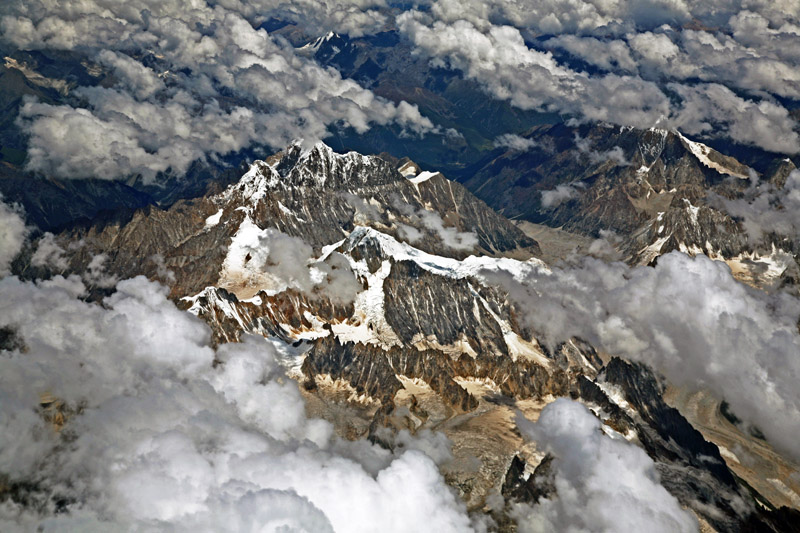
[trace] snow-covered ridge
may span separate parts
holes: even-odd
[[[407,178],[411,178],[417,175],[418,171],[418,168],[415,163],[409,161],[398,168],[398,172],[403,176]]]
[[[353,249],[361,242],[370,241],[379,247],[383,256],[398,261],[413,261],[426,271],[439,275],[457,279],[472,277],[480,277],[481,271],[498,272],[503,271],[508,273],[518,280],[526,278],[528,274],[534,271],[549,270],[544,262],[535,258],[531,258],[525,261],[521,261],[509,258],[498,258],[486,256],[470,256],[461,260],[430,254],[416,248],[391,236],[369,227],[357,226],[352,232],[344,245],[344,249],[348,251]]]
[[[230,186],[215,198],[224,202],[231,200],[238,192],[243,199],[252,203],[266,197],[268,190],[273,189],[280,183],[281,177],[268,163],[260,160],[254,162],[238,182]]]
[[[437,175],[441,175],[439,172],[423,171],[413,162],[409,161],[398,168],[398,172],[413,184],[417,185],[428,180]]]
[[[730,169],[710,159],[709,156],[713,149],[702,143],[689,140],[689,139],[676,130],[676,133],[679,137],[687,146],[692,153],[701,163],[707,167],[717,171],[717,172],[741,179],[749,179],[749,176],[743,174]]]
[[[337,250],[344,254],[355,274],[365,282],[365,288],[355,296],[353,315],[344,320],[327,321],[316,316],[313,310],[304,314],[311,327],[292,327],[287,324],[274,324],[285,331],[287,338],[311,340],[332,334],[341,342],[351,342],[376,345],[384,349],[403,345],[402,341],[387,320],[384,307],[386,298],[384,283],[397,261],[412,261],[434,275],[452,279],[471,278],[470,289],[476,307],[473,313],[478,317],[480,306],[499,326],[513,361],[519,358],[534,361],[543,366],[549,366],[550,362],[542,353],[537,341],[527,341],[514,330],[508,319],[499,315],[474,287],[473,283],[490,284],[484,276],[488,272],[504,272],[518,279],[547,268],[539,259],[532,259],[525,262],[507,258],[472,256],[459,260],[426,253],[375,229],[359,226],[345,239],[324,247],[318,262]],[[220,277],[221,287],[236,294],[240,304],[252,303],[257,306],[263,305],[260,291],[271,297],[287,288],[243,259],[246,252],[254,253],[261,231],[246,216],[227,256]],[[208,287],[197,295],[183,298],[189,305],[189,311],[196,315],[223,316],[235,323],[241,331],[269,335],[269,331],[259,320],[254,320],[247,308],[218,295],[216,287]],[[476,353],[464,338],[443,346],[434,336],[420,336],[410,344],[419,350],[436,349],[455,357],[463,353],[475,357]],[[350,253],[361,244],[368,244],[371,249],[377,251],[381,259],[380,267],[372,273],[365,259],[355,260]]]
[[[326,35],[319,37],[313,41],[305,44],[297,50],[305,53],[314,53],[325,43],[338,36],[335,32],[331,31],[326,34]]]
[[[428,180],[435,176],[440,174],[437,172],[424,171],[413,177],[408,177],[409,181],[410,181],[416,185]]]
[[[383,261],[380,268],[372,275],[367,269],[361,269],[359,264],[351,260],[351,266],[367,280],[367,289],[357,295],[354,304],[353,319],[336,324],[331,324],[331,330],[340,342],[353,342],[367,344],[375,344],[387,349],[393,346],[401,346],[402,342],[386,320],[384,306],[384,282],[391,272],[391,263],[387,260]]]
[[[205,225],[206,228],[210,228],[216,226],[220,221],[223,213],[223,209],[221,207],[216,213],[206,218]]]
[[[265,160],[256,160],[237,183],[230,186],[217,197],[223,200],[229,200],[237,191],[248,201],[256,201],[266,196],[269,190],[289,186],[319,187],[349,185],[359,186],[371,184],[377,180],[382,180],[391,175],[386,162],[375,156],[364,155],[353,151],[342,154],[337,153],[323,142],[318,142],[307,148],[303,148],[303,140],[297,140],[281,152]]]
[[[289,174],[293,183],[312,184],[321,187],[325,185],[328,179],[335,176],[348,182],[361,183],[367,182],[371,175],[380,171],[382,161],[374,156],[367,156],[353,151],[342,154],[337,153],[323,142],[318,142],[309,149],[303,151]]]

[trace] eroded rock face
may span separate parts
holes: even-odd
[[[753,248],[748,238],[739,225],[729,215],[706,205],[694,205],[685,198],[674,198],[665,211],[660,212],[631,235],[624,243],[624,253],[633,264],[648,264],[656,260],[658,256],[676,250],[694,254],[703,253],[711,257],[731,258],[743,253],[752,252]]]
[[[382,348],[361,344],[349,343],[339,344],[332,336],[318,340],[304,360],[302,370],[306,378],[305,387],[313,390],[316,386],[315,379],[316,375],[327,375],[347,381],[359,394],[366,394],[381,401],[385,404],[391,404],[394,394],[403,387],[391,365],[391,360]]]
[[[459,378],[489,380],[496,384],[502,394],[515,398],[539,398],[549,395],[560,396],[566,394],[569,384],[569,375],[561,369],[549,369],[531,362],[521,360],[515,361],[493,355],[473,358],[464,354],[455,359],[439,350],[422,350],[394,347],[388,350],[369,345],[349,342],[340,344],[332,335],[316,341],[304,360],[302,370],[306,378],[306,387],[313,389],[315,376],[322,375],[345,380],[360,394],[365,394],[385,402],[390,400],[403,387],[397,376],[422,380],[450,406],[461,411],[469,411],[477,406],[477,400],[455,380]]]
[[[461,340],[467,342],[472,350],[479,354],[485,352],[508,355],[509,351],[500,324],[489,314],[503,311],[490,310],[491,302],[497,302],[494,298],[487,300],[480,296],[480,285],[463,278],[443,283],[440,276],[430,273],[412,261],[401,261],[392,265],[391,272],[384,282],[384,302],[387,321],[405,345],[412,345],[421,338],[434,338],[440,345],[451,345]]]
[[[639,415],[644,423],[637,433],[646,450],[654,455],[677,458],[689,465],[712,473],[715,479],[725,486],[732,487],[736,485],[734,478],[721,456],[718,447],[704,439],[700,432],[693,428],[680,412],[666,404],[663,399],[663,387],[652,372],[646,366],[636,363],[630,363],[618,358],[613,358],[598,376],[598,380],[616,386],[623,392],[625,399]]]
[[[5,326],[0,328],[0,351],[9,351],[18,350],[24,353],[28,349],[25,344],[24,340],[15,328]]]
[[[663,386],[659,377],[644,365],[612,358],[596,377],[579,376],[572,381],[571,396],[588,406],[607,426],[606,433],[617,432],[613,438],[623,438],[642,447],[655,462],[663,486],[685,507],[692,510],[716,531],[725,532],[752,531],[783,531],[791,512],[786,509],[771,509],[755,503],[754,496],[762,500],[753,489],[736,477],[726,465],[717,446],[709,442],[675,409],[663,401]],[[500,488],[505,501],[505,509],[492,512],[502,531],[514,531],[513,522],[509,518],[515,503],[534,505],[542,498],[558,498],[554,475],[559,466],[558,453],[545,455],[533,469],[521,456],[513,456]]]

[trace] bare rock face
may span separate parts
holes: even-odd
[[[696,254],[701,253],[714,257],[731,258],[743,253],[752,252],[752,246],[748,238],[739,225],[729,215],[706,205],[695,206],[686,198],[675,198],[667,209],[646,223],[627,239],[624,244],[625,254],[634,264],[649,264],[660,255],[675,250]]]
[[[491,315],[491,307],[484,304],[495,300],[482,298],[479,289],[464,278],[442,283],[441,277],[427,271],[412,261],[401,261],[393,264],[391,272],[384,282],[384,302],[387,321],[406,346],[414,343],[420,335],[424,338],[434,338],[440,345],[451,345],[460,340],[468,341],[471,349],[478,353],[487,352],[508,355],[508,349],[500,325]]]
[[[326,337],[317,342],[304,360],[302,369],[306,379],[305,385],[308,390],[316,388],[315,379],[316,375],[327,375],[347,381],[359,394],[366,394],[381,401],[385,404],[391,404],[395,393],[403,387],[383,350],[373,346],[351,343],[339,344],[333,337]]]
[[[542,498],[550,498],[557,495],[554,479],[553,456],[548,453],[529,476],[525,476],[526,463],[518,455],[514,456],[503,481],[501,492],[507,504],[512,502],[523,503],[537,503]]]
[[[702,435],[675,409],[667,405],[662,398],[663,388],[650,369],[640,364],[629,363],[614,357],[596,379],[621,388],[625,398],[633,407],[644,422],[639,432],[639,437],[646,449],[654,455],[678,458],[686,464],[712,473],[715,479],[725,486],[732,487],[736,485],[733,475],[726,467],[718,448],[704,439]]]
[[[27,349],[24,340],[16,329],[7,326],[5,327],[0,327],[0,351],[8,351],[19,350],[24,353]]]
[[[337,303],[322,297],[314,297],[300,291],[289,289],[272,295],[260,290],[254,298],[244,301],[237,298],[235,294],[222,288],[209,287],[197,295],[178,301],[178,305],[204,319],[212,328],[214,343],[239,342],[243,334],[257,334],[269,337],[276,337],[293,343],[306,332],[313,331],[315,326],[309,319],[310,315],[327,322],[341,322],[353,314],[353,303],[347,304]]]
[[[666,404],[663,398],[663,386],[659,377],[644,365],[612,358],[595,377],[579,376],[572,381],[571,396],[587,405],[606,425],[629,441],[640,445],[655,462],[662,484],[682,505],[691,510],[717,531],[724,532],[753,531],[784,531],[790,516],[795,512],[786,508],[776,509],[755,503],[757,493],[733,474],[724,461],[717,446],[709,442],[675,409]],[[492,511],[501,531],[515,531],[509,516],[515,503],[534,505],[542,498],[558,498],[554,475],[559,467],[559,458],[547,453],[533,470],[519,454],[513,457],[506,471],[500,490],[505,502],[505,509]]]

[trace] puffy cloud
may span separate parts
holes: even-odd
[[[117,179],[130,175],[140,174],[151,180],[159,173],[174,167],[178,172],[187,170],[190,161],[204,156],[202,148],[178,137],[166,142],[154,151],[149,151],[140,144],[149,132],[139,128],[137,122],[114,111],[114,103],[108,103],[113,115],[106,120],[89,110],[67,106],[53,106],[28,100],[22,107],[19,121],[25,131],[30,134],[27,169],[65,178],[86,178]],[[136,118],[143,122],[169,116],[171,111],[183,118],[190,114],[179,104],[168,110],[161,106],[142,107]],[[129,98],[121,93],[115,93],[116,101]],[[241,126],[248,127],[247,121],[239,121]],[[218,116],[223,115],[217,108]]]
[[[756,95],[763,91],[785,97],[797,99],[800,95],[800,79],[796,72],[796,61],[786,61],[768,47],[751,48],[741,44],[733,37],[723,34],[692,30],[684,30],[672,37],[662,33],[656,34],[647,32],[635,35],[631,40],[631,47],[640,56],[640,70],[651,77],[666,75],[675,79],[685,80],[694,77],[710,82],[724,83],[750,92]],[[796,35],[794,39],[786,39],[784,44],[790,47],[798,46],[798,39]]]
[[[622,259],[622,254],[618,248],[623,239],[613,231],[600,229],[599,233],[600,237],[592,241],[586,251],[588,255],[609,261],[616,261]]]
[[[308,418],[297,384],[286,377],[278,362],[277,346],[259,337],[212,349],[207,325],[166,300],[167,289],[141,277],[120,282],[115,293],[98,306],[78,299],[85,289],[77,277],[30,284],[13,277],[0,280],[0,325],[14,328],[26,344],[24,353],[16,349],[0,353],[0,420],[6,430],[0,433],[0,471],[15,481],[24,481],[33,498],[44,503],[37,511],[7,502],[0,510],[0,529],[39,528],[44,531],[121,529],[218,530],[373,531],[376,524],[389,531],[425,530],[472,531],[465,509],[446,485],[434,462],[418,449],[430,449],[437,458],[443,454],[429,435],[416,447],[411,436],[405,452],[392,453],[363,441],[349,442],[334,437],[329,423]],[[65,502],[67,512],[54,513],[54,500]]]
[[[732,32],[732,37],[744,46],[764,52],[765,51],[783,60],[797,62],[800,58],[800,50],[795,46],[800,35],[800,23],[796,11],[793,16],[789,9],[785,9],[783,16],[770,20],[767,13],[750,10],[744,10],[737,13],[729,19],[728,25]]]
[[[401,223],[397,224],[398,230],[401,237],[410,243],[414,243],[417,242],[423,238],[423,233],[415,227]]]
[[[5,30],[4,39],[21,48],[56,48],[92,51],[90,56],[114,74],[115,87],[81,87],[72,93],[86,104],[78,109],[69,105],[56,106],[30,101],[22,107],[19,124],[29,136],[29,169],[65,178],[97,177],[116,180],[138,174],[151,181],[160,172],[184,173],[192,161],[228,155],[258,143],[281,148],[297,137],[313,142],[329,135],[329,126],[349,126],[362,133],[375,124],[395,124],[410,133],[419,134],[433,130],[433,124],[408,103],[394,104],[306,58],[297,56],[289,44],[255,28],[254,12],[266,16],[255,4],[245,7],[234,1],[226,10],[224,1],[213,7],[199,0],[188,6],[174,2],[159,3],[143,0],[122,4],[98,0],[66,4],[45,0],[30,3],[12,2],[0,7],[0,24]],[[320,2],[308,2],[320,8],[339,12],[339,8]],[[265,9],[282,9],[267,2]]]
[[[620,70],[633,73],[637,72],[638,66],[632,57],[630,49],[626,42],[618,39],[609,40],[603,40],[593,37],[581,37],[569,34],[564,34],[547,40],[544,44],[550,48],[560,48],[603,69],[610,71]]]
[[[51,266],[61,271],[65,270],[69,266],[65,254],[65,250],[56,242],[54,234],[47,232],[38,240],[37,248],[31,258],[31,264],[38,267],[45,266]]]
[[[615,75],[593,78],[560,65],[549,52],[543,52],[528,48],[519,30],[513,27],[491,25],[484,31],[467,21],[459,19],[451,24],[427,20],[426,16],[417,12],[409,12],[398,17],[400,29],[407,34],[420,52],[430,56],[435,65],[451,67],[463,71],[465,76],[479,81],[493,97],[510,101],[514,106],[524,109],[537,109],[575,113],[589,119],[649,127],[669,113],[669,101],[656,85],[637,78]]]
[[[166,88],[163,81],[154,71],[128,56],[108,50],[101,50],[97,56],[98,63],[110,68],[114,76],[120,80],[120,85],[130,88],[134,98],[145,99]]]
[[[438,19],[448,22],[467,20],[478,26],[484,27],[488,24],[500,24],[532,29],[543,34],[610,32],[620,33],[636,29],[643,30],[654,29],[663,25],[680,25],[694,19],[710,24],[724,24],[733,14],[745,11],[759,13],[773,26],[777,26],[789,19],[797,20],[800,16],[800,7],[792,0],[781,0],[774,2],[767,0],[717,0],[710,2],[702,0],[493,0],[486,2],[471,0],[436,0],[431,2],[430,10]]]
[[[151,181],[159,172],[183,173],[193,160],[235,153],[257,143],[280,148],[296,137],[314,141],[328,136],[330,127],[349,126],[362,133],[373,125],[394,124],[414,134],[438,130],[409,103],[393,104],[307,58],[298,57],[286,43],[254,28],[272,15],[291,20],[313,34],[333,29],[356,36],[376,32],[392,22],[393,11],[384,0],[326,1],[225,0],[216,3],[139,0],[122,5],[102,0],[60,3],[53,0],[15,1],[0,6],[0,26],[4,40],[22,48],[49,48],[90,51],[91,57],[112,72],[119,83],[112,89],[79,89],[75,94],[85,102],[85,109],[29,103],[23,110],[21,124],[30,137],[30,169],[67,178],[94,176],[116,179],[138,174]],[[407,11],[396,17],[397,26],[435,65],[455,68],[484,85],[488,93],[521,108],[557,111],[588,120],[635,126],[684,128],[688,134],[726,135],[739,142],[789,154],[800,150],[794,119],[770,95],[799,98],[797,8],[792,2],[655,0],[576,0],[465,2],[437,0],[428,9]],[[524,38],[534,32],[557,34],[543,46],[562,49],[605,70],[597,74],[581,73],[557,62],[549,52],[529,48]],[[721,31],[680,29],[681,23],[697,19]],[[719,90],[716,85],[748,91],[752,100]]]
[[[582,31],[591,30],[613,22],[614,9],[620,2],[588,2],[581,0],[549,0],[544,2],[497,0],[489,2],[442,0],[432,2],[431,11],[438,19],[447,22],[453,22],[457,20],[466,20],[477,26],[485,27],[489,24],[505,24],[521,27],[530,27],[545,33],[560,33],[570,31]]]
[[[659,476],[654,463],[642,449],[621,439],[614,439],[601,432],[602,423],[582,404],[566,399],[559,399],[543,408],[537,422],[533,423],[518,414],[517,424],[524,436],[535,441],[539,449],[555,455],[555,474],[553,482],[557,494],[541,500],[535,506],[517,505],[514,511],[521,532],[575,531],[620,531],[693,532],[699,531],[698,523],[659,482]]]
[[[93,257],[87,266],[85,271],[82,276],[83,280],[92,287],[104,288],[106,289],[113,288],[119,280],[114,274],[106,271],[105,261],[109,258],[106,254],[101,253]]]
[[[628,32],[621,39],[602,39],[590,36],[560,35],[545,41],[544,46],[550,49],[562,49],[579,58],[608,72],[635,74],[652,81],[667,79],[689,82],[699,80],[710,83],[719,83],[746,91],[759,98],[766,93],[794,99],[800,98],[800,76],[797,72],[798,55],[784,50],[795,50],[800,42],[800,34],[796,26],[789,25],[779,34],[764,35],[761,27],[753,24],[749,18],[740,22],[741,13],[731,18],[727,33],[687,29],[675,29],[665,26],[652,31]],[[766,24],[767,20],[751,13]],[[738,29],[745,25],[747,30]]]
[[[592,149],[590,139],[581,138],[576,132],[575,137],[575,143],[576,147],[580,153],[585,155],[592,164],[604,163],[610,161],[620,166],[629,166],[631,163],[625,156],[624,152],[620,146],[615,146],[611,149],[600,152]]]
[[[362,288],[356,278],[347,259],[341,253],[333,252],[322,258],[315,257],[313,248],[300,238],[287,235],[273,228],[260,229],[247,217],[234,238],[227,256],[223,264],[222,284],[233,289],[240,283],[246,283],[249,288],[268,288],[275,291],[293,288],[306,293],[325,296],[339,303],[350,303]]]
[[[439,213],[422,208],[416,211],[399,197],[394,198],[395,207],[413,222],[414,226],[401,223],[397,226],[402,237],[412,243],[422,239],[425,235],[419,228],[424,228],[431,231],[434,235],[440,239],[443,245],[454,250],[473,250],[479,243],[477,235],[471,231],[465,232],[459,231],[457,227],[447,226]]]
[[[569,185],[558,185],[556,189],[544,191],[541,194],[542,198],[541,199],[542,206],[546,208],[556,208],[564,202],[577,197],[578,195],[578,191],[576,187]]]
[[[677,252],[659,257],[657,266],[629,268],[621,263],[610,263],[588,258],[577,265],[549,270],[534,268],[525,280],[518,282],[511,275],[485,274],[489,279],[505,284],[514,300],[526,311],[521,314],[549,345],[575,337],[585,338],[600,350],[649,364],[661,372],[674,384],[707,389],[726,400],[740,418],[759,427],[773,445],[795,457],[800,457],[796,436],[800,430],[800,395],[796,386],[800,373],[800,336],[797,325],[800,314],[800,299],[781,292],[771,293],[762,292],[735,281],[727,265],[700,255],[693,258]]]
[[[539,145],[536,141],[514,134],[504,134],[499,136],[495,139],[494,144],[497,147],[502,147],[514,151],[525,152]]]
[[[795,153],[800,151],[800,135],[795,131],[796,123],[783,106],[767,101],[755,102],[738,97],[727,87],[717,84],[710,84],[694,86],[684,86],[670,83],[670,87],[683,97],[684,101],[680,110],[674,118],[674,124],[687,134],[710,134],[720,123],[727,126],[726,134],[732,139],[747,144],[752,144],[767,150],[780,153]]]
[[[3,198],[0,194],[0,276],[8,274],[11,263],[16,256],[20,251],[28,234],[28,230],[22,217],[21,208],[14,205],[9,205],[3,202]]]
[[[340,194],[345,200],[354,210],[354,220],[356,224],[361,224],[365,225],[370,222],[375,221],[381,221],[384,209],[382,205],[376,201],[372,203],[354,194],[348,192],[344,192]]]
[[[444,245],[455,250],[470,250],[476,247],[479,243],[477,236],[474,232],[463,232],[452,226],[445,226],[441,217],[437,212],[425,210],[420,210],[417,214],[420,218],[422,223],[426,228],[435,232],[441,240]]]
[[[245,267],[258,273],[263,273],[272,278],[284,288],[289,287],[297,288],[303,291],[310,291],[314,284],[307,266],[313,257],[313,248],[300,238],[289,236],[273,228],[267,228],[254,235],[255,238],[242,243],[242,251],[236,254],[246,253],[244,259]]]
[[[635,53],[639,62],[639,68],[645,72],[652,71],[656,73],[662,72],[674,77],[682,79],[698,74],[699,69],[686,57],[667,34],[648,32],[633,34],[629,40],[631,50]]]
[[[296,137],[314,141],[328,136],[330,127],[349,126],[363,133],[373,124],[395,124],[409,132],[439,131],[412,105],[392,103],[297,54],[282,41],[254,28],[271,15],[291,20],[313,34],[334,30],[357,36],[376,32],[392,22],[395,11],[383,0],[326,1],[228,0],[213,3],[140,0],[121,4],[99,0],[61,3],[54,0],[15,1],[0,6],[0,25],[5,40],[19,47],[92,50],[92,58],[113,72],[119,83],[113,89],[76,92],[86,103],[86,109],[31,104],[24,109],[21,125],[31,136],[30,169],[70,178],[94,175],[116,179],[140,173],[148,181],[160,172],[182,173],[197,158],[224,156],[262,142],[280,148]],[[549,0],[545,2],[497,0],[490,2],[440,0],[429,3],[428,9],[407,11],[396,17],[397,26],[435,65],[455,68],[484,85],[488,93],[521,108],[557,111],[585,119],[646,128],[654,126],[682,128],[689,134],[726,135],[736,141],[790,154],[800,150],[794,121],[783,106],[769,96],[800,99],[798,7],[789,0],[780,2],[723,0],[712,3],[688,0]],[[556,34],[542,44],[545,48],[562,49],[606,71],[599,73],[580,72],[557,62],[549,52],[529,48],[524,39],[533,33]],[[719,31],[681,28],[693,19]],[[749,99],[718,89],[728,87],[749,92]]]
[[[155,264],[157,269],[156,272],[157,279],[165,283],[173,283],[176,281],[176,277],[173,271],[167,268],[165,260],[162,255],[157,253],[150,256],[150,261]]]

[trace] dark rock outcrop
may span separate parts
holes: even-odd
[[[585,401],[596,404],[608,414],[607,424],[619,431],[633,429],[641,445],[655,462],[663,486],[682,503],[702,516],[718,531],[738,531],[751,514],[757,512],[756,505],[739,484],[736,478],[726,465],[716,445],[709,442],[675,409],[667,405],[663,399],[663,387],[656,375],[643,364],[631,363],[613,357],[597,377],[597,383],[613,386],[622,394],[633,414],[621,409],[613,403],[597,384],[580,381],[580,395]]]
[[[525,476],[526,463],[518,455],[514,456],[506,474],[501,489],[501,493],[507,503],[524,503],[535,504],[542,498],[550,498],[556,495],[556,489],[554,481],[555,472],[554,467],[554,456],[547,454],[527,478]]]

